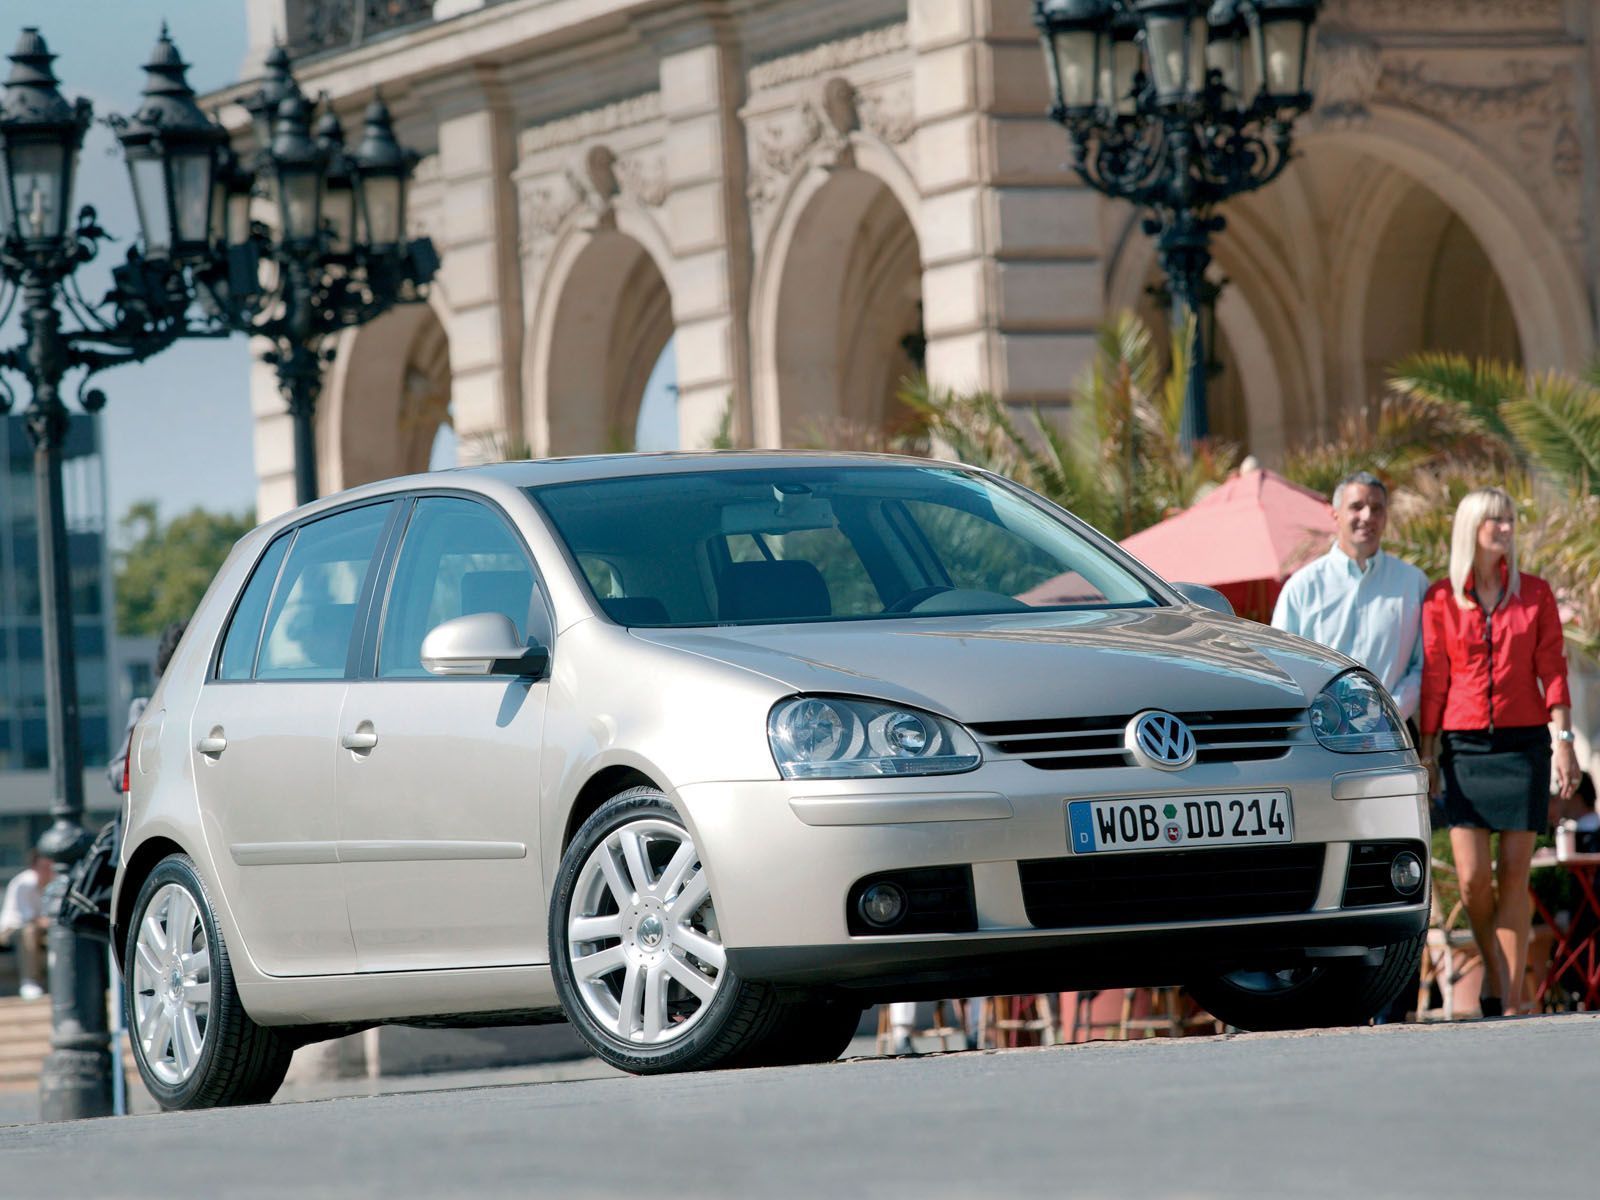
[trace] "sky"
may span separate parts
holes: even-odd
[[[138,227],[121,151],[102,119],[113,111],[129,115],[137,106],[145,78],[142,67],[156,41],[163,18],[186,61],[193,63],[188,81],[200,93],[236,81],[246,48],[245,6],[242,0],[0,0],[0,45],[9,54],[22,27],[37,26],[57,59],[54,66],[64,96],[90,99],[96,119],[85,141],[73,203],[93,205],[112,239],[78,275],[84,295],[95,300],[107,289],[110,267],[120,261]],[[164,517],[196,507],[238,512],[255,505],[248,385],[249,353],[244,337],[226,339],[181,341],[147,362],[102,372],[93,383],[109,397],[103,416],[109,514],[113,523],[136,501],[155,498]],[[15,345],[22,335],[15,313],[0,333],[0,345]],[[26,406],[26,385],[12,377],[19,408]],[[67,401],[75,404],[77,382],[69,375]]]

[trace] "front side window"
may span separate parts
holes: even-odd
[[[829,621],[1072,608],[1147,607],[1161,602],[1140,579],[1134,566],[1042,507],[982,476],[951,467],[853,465],[738,469],[612,478],[529,488],[589,580],[600,607],[621,624],[649,627]],[[605,588],[594,586],[596,562],[606,563]]]
[[[453,497],[426,497],[418,501],[406,529],[386,606],[380,642],[378,675],[385,678],[433,678],[421,665],[420,650],[427,632],[447,620],[476,613],[497,612],[509,617],[523,640],[531,635],[548,647],[550,637],[548,619],[531,564],[518,538],[497,514],[480,503]]]
[[[293,536],[291,532],[275,539],[257,564],[232,616],[219,659],[217,677],[224,680],[248,680],[253,676],[263,620],[284,558]]]
[[[262,680],[323,680],[344,678],[362,590],[392,505],[383,502],[332,515],[300,527],[285,562],[267,613],[255,677]]]

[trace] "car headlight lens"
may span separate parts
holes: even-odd
[[[974,738],[959,724],[926,712],[868,701],[833,697],[797,697],[776,705],[769,716],[769,741],[783,778],[849,778],[956,773],[971,770],[980,764],[981,756]]]
[[[1388,694],[1372,676],[1356,669],[1340,675],[1327,685],[1311,705],[1309,712],[1311,727],[1319,743],[1330,750],[1349,753],[1403,750],[1412,748],[1409,732]]]

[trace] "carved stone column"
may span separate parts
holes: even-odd
[[[523,312],[518,263],[517,203],[511,176],[516,157],[515,134],[510,108],[493,67],[476,64],[438,85],[420,89],[422,101],[437,121],[437,203],[430,217],[430,233],[440,254],[439,290],[447,305],[452,419],[462,447],[462,461],[471,461],[474,438],[497,439],[510,446],[522,443],[521,366]]]
[[[642,28],[660,54],[661,114],[667,123],[665,219],[674,254],[671,281],[677,354],[679,445],[686,450],[710,446],[731,407],[731,428],[736,442],[747,440],[750,425],[749,304],[751,260],[743,128],[738,116],[744,82],[739,46],[719,7],[708,7],[693,20]]]
[[[1010,401],[1060,405],[1093,350],[1095,328],[1104,316],[1100,200],[1064,166],[1070,152],[1063,136],[1046,118],[1047,90],[1028,6],[1005,0],[912,0],[909,6],[911,42],[916,53],[915,102],[918,126],[916,160],[923,198],[920,227],[928,375],[936,385],[994,390]]]

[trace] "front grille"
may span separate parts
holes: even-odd
[[[1124,747],[1125,729],[1136,714],[983,723],[968,725],[982,742],[986,759],[1018,759],[1042,770],[1081,770],[1135,765]],[[1268,760],[1283,757],[1293,745],[1312,740],[1304,709],[1254,709],[1175,714],[1191,727],[1197,743],[1196,763],[1217,763]]]
[[[1039,929],[1138,924],[1288,914],[1307,911],[1315,901],[1322,874],[1324,847],[1318,844],[1113,854],[1102,853],[1018,863],[1024,902],[1029,921]]]
[[[1360,842],[1352,844],[1342,903],[1345,908],[1415,902],[1425,893],[1421,890],[1410,896],[1403,895],[1394,888],[1390,879],[1391,864],[1399,853],[1408,850],[1416,854],[1426,869],[1429,859],[1428,849],[1421,841],[1408,840],[1404,841]]]

